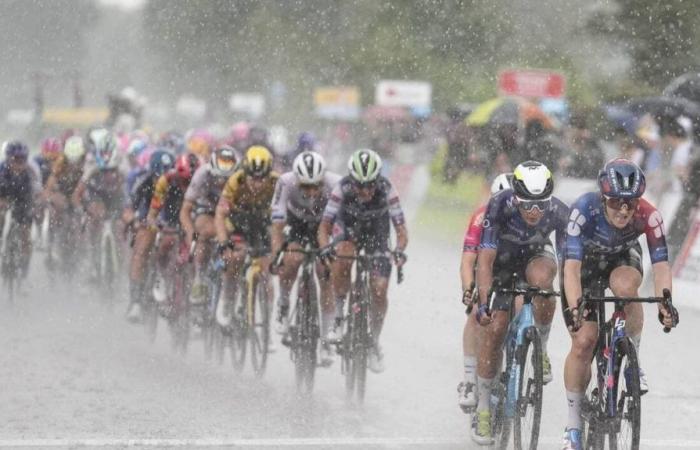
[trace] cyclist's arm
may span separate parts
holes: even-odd
[[[397,242],[395,251],[404,252],[407,246],[408,242],[408,236],[407,227],[403,223],[398,225],[394,225],[396,233],[396,238]]]
[[[220,243],[226,243],[228,240],[228,234],[225,221],[229,214],[231,209],[229,202],[222,197],[219,201],[216,208],[215,217],[215,224],[217,240]]]
[[[169,184],[166,176],[162,175],[157,181],[154,190],[149,207],[149,210],[147,216],[147,224],[154,224],[159,213],[163,206],[163,203],[169,189]]]
[[[287,207],[289,186],[286,183],[286,176],[284,175],[279,178],[276,184],[271,207],[271,247],[272,255],[276,255],[281,248],[283,243],[283,231],[287,218]]]
[[[481,304],[486,304],[488,301],[488,295],[493,282],[493,265],[495,261],[497,253],[497,248],[480,248],[478,253],[477,274],[477,284],[479,287],[479,299]]]
[[[659,297],[663,297],[663,290],[667,289],[672,293],[672,272],[671,267],[668,261],[661,261],[656,263],[652,264],[652,268],[654,277],[655,296]]]
[[[72,195],[71,201],[76,207],[80,206],[81,202],[81,200],[86,189],[86,185],[84,181],[80,181],[77,186]]]
[[[582,261],[575,259],[566,259],[564,265],[564,289],[567,302],[569,308],[572,309],[577,306],[578,299],[580,299],[582,295],[581,276],[581,271]]]
[[[463,291],[469,289],[474,281],[474,269],[476,265],[477,257],[477,252],[463,252],[462,255],[460,267],[461,282]]]
[[[408,234],[405,222],[405,218],[396,189],[392,186],[388,196],[389,210],[389,214],[395,230],[396,231],[397,241],[396,250],[403,252],[408,244]]]
[[[330,195],[322,216],[322,219],[318,229],[318,241],[321,248],[328,246],[330,242],[330,237],[332,233],[332,229],[333,225],[342,205],[343,197],[342,189],[340,183],[337,183],[334,187]]]
[[[321,222],[318,229],[317,237],[320,249],[321,248],[328,246],[330,242],[330,237],[332,229],[332,223],[324,219]]]
[[[194,225],[192,221],[191,215],[194,205],[192,201],[185,199],[183,202],[179,215],[179,219],[186,236],[191,237],[194,233]]]

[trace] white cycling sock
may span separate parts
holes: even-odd
[[[581,401],[583,397],[583,393],[577,393],[566,390],[566,395],[568,406],[568,416],[567,429],[576,429],[581,430],[582,426],[582,421],[580,412],[581,408]]]
[[[547,354],[547,345],[550,333],[551,328],[551,324],[542,324],[534,323],[539,333],[541,342],[542,349],[543,353]]]
[[[467,383],[476,384],[476,368],[477,362],[476,357],[472,356],[464,356],[464,381]]]
[[[494,378],[484,378],[477,376],[478,399],[477,412],[488,411],[490,410],[490,399]]]

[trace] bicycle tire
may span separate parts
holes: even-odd
[[[354,352],[354,331],[356,327],[355,320],[355,316],[352,312],[352,307],[354,304],[354,295],[352,292],[348,304],[348,312],[345,327],[345,331],[342,338],[341,351],[342,355],[342,370],[345,377],[346,396],[349,400],[353,397],[355,389],[354,360],[353,356]]]
[[[114,250],[113,240],[104,238],[103,258],[104,262],[103,267],[103,276],[101,281],[103,284],[105,294],[107,299],[111,301],[113,296],[116,273],[116,267],[114,267],[115,255],[114,257],[115,248]]]
[[[354,350],[353,357],[354,361],[353,364],[355,376],[355,382],[356,398],[359,403],[363,403],[366,391],[367,369],[368,371],[367,363],[369,350],[373,344],[370,339],[368,318],[369,310],[368,305],[372,303],[368,286],[364,286],[359,301],[360,308],[357,315],[358,319],[355,329],[355,340],[356,344]]]
[[[269,304],[266,293],[266,288],[265,283],[256,278],[254,281],[253,294],[253,298],[248,304],[252,306],[252,319],[248,331],[251,357],[254,373],[259,376],[263,375],[266,368],[267,358],[269,346],[270,329],[269,316]]]
[[[639,374],[639,366],[635,348],[628,337],[617,342],[615,352],[615,371],[614,376],[616,391],[615,398],[617,415],[621,418],[619,434],[609,434],[609,446],[611,450],[638,450],[640,445],[641,425],[641,396],[639,376],[625,376],[624,371],[628,370],[633,374]]]
[[[518,385],[518,397],[516,401],[516,409],[514,417],[513,429],[514,449],[519,450],[536,450],[538,441],[541,422],[543,390],[543,357],[540,337],[535,327],[531,327],[526,330],[523,343],[517,350],[517,357],[520,367]],[[529,432],[523,425],[529,422],[524,420],[528,412],[532,413]],[[527,371],[529,361],[532,371]]]
[[[293,339],[294,345],[294,354],[295,376],[297,391],[302,394],[309,394],[313,388],[315,366],[315,362],[310,348],[312,339],[311,330],[310,292],[307,285],[308,282],[304,275],[299,284],[295,318],[296,324],[294,331],[295,335]]]

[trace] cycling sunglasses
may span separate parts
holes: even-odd
[[[356,182],[354,185],[356,189],[361,190],[367,191],[374,190],[377,186],[376,180],[371,182],[364,183],[360,183]]]
[[[639,203],[639,198],[627,198],[629,199],[621,198],[613,198],[605,197],[605,202],[606,206],[614,210],[621,210],[625,204],[629,210],[635,210]]]
[[[527,212],[529,212],[535,209],[541,212],[545,212],[549,207],[551,203],[551,199],[537,200],[524,200],[517,198],[519,208]]]

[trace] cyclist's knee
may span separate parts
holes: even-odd
[[[541,289],[548,289],[552,287],[552,283],[556,275],[556,264],[548,258],[541,257],[535,259],[528,264],[526,271],[526,278],[528,283]]]
[[[487,327],[487,332],[494,338],[500,342],[504,337],[507,329],[508,323],[508,314],[504,311],[494,311],[492,314],[492,322]]]
[[[597,327],[593,326],[582,326],[580,330],[573,335],[572,342],[572,347],[571,351],[574,356],[581,359],[588,359],[592,356],[594,348],[596,344],[598,335],[597,334]]]

